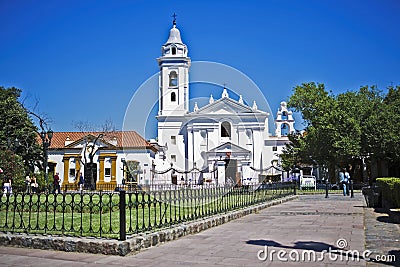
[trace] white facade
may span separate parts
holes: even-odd
[[[252,106],[245,105],[241,95],[238,100],[230,98],[225,87],[219,99],[215,100],[211,95],[209,103],[201,108],[195,103],[193,111],[189,111],[189,76],[190,60],[187,47],[181,40],[180,33],[174,22],[168,40],[162,47],[162,56],[157,60],[160,68],[159,83],[159,110],[157,118],[158,122],[158,143],[163,149],[155,160],[156,170],[160,173],[171,166],[177,170],[188,171],[196,168],[204,173],[202,179],[218,184],[224,183],[230,180],[234,182],[259,181],[259,174],[265,174],[262,170],[279,161],[279,154],[287,141],[287,134],[294,131],[294,122],[291,111],[287,110],[286,103],[282,102],[275,122],[277,126],[276,136],[270,136],[268,126],[268,113],[258,109],[255,100]],[[157,175],[154,182],[168,182],[168,175]],[[219,170],[211,174],[211,170]]]

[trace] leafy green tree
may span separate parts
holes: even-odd
[[[341,133],[336,121],[340,114],[336,114],[332,116],[338,108],[335,98],[326,91],[324,85],[312,83],[304,83],[294,88],[294,92],[289,101],[288,105],[298,112],[302,113],[306,128],[304,134],[298,138],[298,142],[290,144],[296,146],[297,154],[296,158],[300,161],[294,165],[309,164],[315,161],[320,165],[326,165],[334,168],[334,164],[339,152],[337,147],[338,145],[337,138]],[[290,153],[289,146],[283,153]]]
[[[311,160],[317,161],[319,165],[327,165],[330,170],[345,166],[354,160],[364,158],[377,162],[381,160],[388,160],[394,164],[400,161],[400,139],[398,133],[400,126],[400,93],[399,87],[390,87],[386,96],[375,87],[365,86],[354,92],[346,92],[335,96],[327,92],[323,84],[316,84],[311,82],[296,86],[293,93],[287,105],[302,113],[306,126],[304,135],[290,137],[290,142],[284,151],[283,160],[284,164],[309,164]],[[333,179],[334,172],[330,171],[331,179]]]
[[[297,132],[297,133],[292,134],[288,134],[289,142],[284,149],[284,152],[281,156],[282,161],[282,165],[285,170],[289,170],[293,168],[299,167],[299,164],[304,163],[309,157],[308,158],[309,153],[307,149],[307,143],[305,142],[305,138],[302,134]],[[310,159],[309,163],[312,163]]]
[[[0,165],[2,169],[4,172],[1,177],[13,178],[13,185],[21,186],[22,185],[24,180],[23,178],[25,173],[22,158],[18,155],[13,152],[13,151],[7,149],[1,150],[0,151]]]
[[[354,112],[356,112],[361,130],[361,142],[360,156],[368,156],[373,155],[376,157],[381,157],[383,156],[381,144],[385,137],[385,133],[380,122],[382,114],[384,110],[383,103],[384,95],[374,86],[371,87],[365,86],[360,88],[358,92],[355,93],[355,98],[353,102]]]
[[[20,179],[23,181],[25,173],[33,172],[35,164],[36,164],[42,160],[40,146],[37,141],[37,129],[28,114],[28,112],[18,100],[21,94],[21,90],[14,87],[8,88],[0,87],[0,148],[1,152],[0,165],[8,176],[10,174],[17,183]]]
[[[400,134],[400,86],[395,87],[391,86],[388,89],[388,93],[384,99],[382,103],[383,107],[380,113],[379,112],[380,118],[379,124],[380,126],[380,130],[385,133],[385,138],[383,138],[382,150],[385,156],[389,163],[396,167],[395,173],[392,175],[400,176]]]

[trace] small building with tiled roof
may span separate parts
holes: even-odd
[[[110,189],[126,182],[143,184],[147,184],[151,182],[151,169],[153,160],[156,153],[157,149],[135,131],[116,131],[112,132],[54,132],[48,152],[49,172],[58,173],[61,181],[62,188],[78,188],[79,177],[82,175],[86,187],[101,189]]]

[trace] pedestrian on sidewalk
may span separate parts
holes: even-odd
[[[350,175],[346,168],[345,167],[344,174],[344,179],[347,183],[346,186],[346,195],[349,196],[350,194],[349,195],[350,187]]]
[[[339,179],[341,184],[343,188],[343,194],[345,197],[348,191],[348,180],[345,175],[346,171],[344,168],[339,171]]]

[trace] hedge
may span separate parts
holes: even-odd
[[[400,178],[377,178],[376,180],[377,186],[381,187],[382,189],[382,197],[383,201],[392,206],[388,208],[400,208]]]

